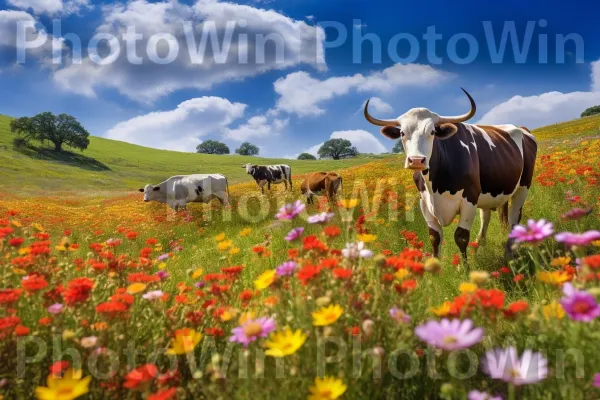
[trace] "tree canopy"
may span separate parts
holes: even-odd
[[[393,153],[403,153],[404,151],[404,149],[403,144],[401,140],[398,140],[394,146],[392,150]]]
[[[302,153],[296,158],[299,160],[316,160],[316,157],[313,155],[309,153]]]
[[[236,153],[240,155],[249,156],[254,156],[259,154],[259,148],[256,146],[248,142],[243,142],[239,148],[235,150]]]
[[[53,144],[56,151],[61,152],[64,145],[81,150],[85,150],[89,144],[89,133],[73,116],[66,114],[55,115],[50,112],[45,112],[32,117],[24,117],[12,120],[10,126],[11,132],[16,134],[22,142],[28,143],[32,140],[39,141],[43,144],[49,142]]]
[[[331,158],[335,160],[357,156],[359,153],[357,149],[352,144],[349,140],[345,139],[330,139],[321,146],[318,151],[320,158]]]
[[[600,114],[600,105],[598,105],[596,106],[590,107],[585,110],[581,115],[581,117],[584,117],[593,115]]]
[[[224,143],[218,141],[212,140],[207,140],[199,144],[196,148],[196,152],[204,154],[230,154],[230,150],[228,146]]]

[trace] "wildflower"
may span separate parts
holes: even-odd
[[[255,286],[258,290],[262,290],[268,287],[275,281],[276,277],[276,270],[267,270],[258,277],[254,282]]]
[[[373,256],[373,252],[365,248],[363,242],[359,242],[357,243],[347,243],[345,249],[342,249],[342,253],[344,257],[351,259],[364,258],[369,258]]]
[[[340,235],[341,233],[341,228],[337,226],[333,225],[332,225],[324,228],[323,231],[324,235],[330,238],[336,237]]]
[[[125,377],[125,381],[123,384],[124,387],[133,390],[139,390],[141,391],[147,389],[151,383],[158,374],[158,368],[153,364],[146,364],[141,366],[130,371]]]
[[[508,318],[512,318],[521,313],[523,313],[529,309],[529,305],[527,301],[525,300],[519,300],[509,304],[506,310],[503,310],[504,315]]]
[[[445,316],[449,314],[452,308],[452,302],[446,301],[440,305],[440,306],[436,308],[434,307],[429,310],[436,315],[441,317]]]
[[[287,261],[282,264],[276,268],[276,272],[278,276],[286,276],[293,275],[294,272],[297,266],[296,262],[291,261]]]
[[[91,336],[87,337],[81,338],[80,343],[82,347],[87,348],[92,348],[96,346],[98,339],[96,336]]]
[[[294,332],[289,328],[285,328],[282,332],[275,332],[270,335],[269,340],[264,343],[267,348],[265,354],[274,357],[283,357],[294,354],[300,349],[307,339],[306,335],[299,329]]]
[[[128,286],[127,289],[127,293],[132,294],[132,295],[135,294],[142,292],[146,289],[147,285],[143,283],[141,283],[137,282],[139,283],[134,283]]]
[[[96,306],[96,312],[105,316],[109,318],[114,318],[124,312],[128,310],[128,305],[118,301],[108,301],[100,304]]]
[[[433,257],[426,260],[424,266],[424,270],[426,271],[434,274],[439,273],[442,267],[440,260],[437,258]]]
[[[291,242],[298,239],[302,234],[304,232],[304,228],[302,227],[298,227],[293,229],[285,236],[285,238],[284,239],[289,242]]]
[[[518,243],[524,243],[537,244],[553,234],[553,225],[551,222],[547,222],[543,219],[536,221],[531,219],[527,222],[527,226],[519,225],[515,226],[508,237],[514,239]]]
[[[323,378],[315,378],[315,384],[309,388],[310,393],[311,393],[307,400],[330,400],[338,398],[344,394],[347,388],[341,379],[334,378],[334,377],[327,376]]]
[[[168,389],[163,389],[158,391],[158,392],[151,394],[147,397],[147,400],[170,400],[175,398],[177,392],[177,388],[166,388]]]
[[[252,342],[256,341],[260,337],[266,337],[276,329],[274,318],[263,317],[257,319],[249,320],[245,322],[240,326],[233,329],[230,339],[231,342],[237,342],[247,347],[251,341]]]
[[[224,251],[232,247],[233,245],[233,244],[232,240],[222,240],[224,241],[219,242],[217,246],[219,251]]]
[[[537,276],[538,280],[545,283],[555,285],[560,285],[569,280],[569,276],[566,272],[562,271],[540,271]]]
[[[554,318],[558,319],[562,319],[564,317],[565,313],[564,309],[563,308],[560,304],[555,301],[553,301],[553,302],[549,304],[542,307],[542,313],[544,317],[546,320],[550,320]]]
[[[36,292],[41,290],[48,286],[48,283],[43,276],[37,275],[28,275],[23,278],[21,282],[21,286],[28,292]]]
[[[349,279],[352,275],[352,270],[350,269],[338,268],[334,268],[332,271],[333,276],[340,280]]]
[[[168,278],[170,274],[165,271],[161,270],[162,271],[157,271],[155,275],[162,281]]]
[[[332,324],[336,322],[343,313],[344,309],[338,305],[330,305],[330,306],[322,308],[312,313],[313,321],[313,326],[327,326]]]
[[[167,354],[177,354],[175,355],[186,354],[192,352],[198,344],[202,338],[202,334],[200,332],[196,332],[194,329],[184,328],[175,331],[174,337],[171,342],[171,347],[167,350]]]
[[[307,222],[311,224],[322,223],[326,223],[335,215],[332,213],[323,212],[321,213],[310,216],[307,218]]]
[[[18,301],[23,290],[19,289],[0,289],[0,304],[5,305],[7,306],[12,305]]]
[[[16,237],[18,238],[13,238],[8,241],[8,244],[13,247],[19,247],[24,243],[25,239],[21,237]]]
[[[563,243],[568,246],[589,246],[592,242],[600,239],[600,231],[595,230],[591,230],[584,233],[580,233],[562,232],[555,235],[555,238],[558,242]]]
[[[88,278],[76,278],[68,282],[66,292],[65,290],[64,297],[65,303],[69,306],[71,306],[85,302],[88,298],[94,286],[94,282]]]
[[[411,321],[411,317],[401,309],[394,307],[389,310],[389,313],[391,317],[391,318],[400,323],[408,323]]]
[[[459,285],[459,289],[460,293],[471,293],[475,292],[478,288],[476,284],[468,282],[464,282]]]
[[[572,320],[585,322],[589,322],[600,316],[600,307],[593,295],[584,291],[580,291],[574,288],[570,283],[566,283],[563,288],[563,292],[565,296],[561,299],[561,304],[565,311]]]
[[[157,257],[157,260],[160,261],[164,261],[168,259],[169,258],[169,254],[168,253],[164,253],[166,254],[163,254]]]
[[[465,349],[470,347],[482,340],[484,332],[482,328],[477,328],[473,329],[473,322],[469,319],[462,321],[455,319],[451,320],[443,319],[440,321],[430,321],[415,328],[415,334],[423,341],[435,347],[447,350]]]
[[[241,231],[240,231],[239,235],[245,237],[249,235],[252,231],[252,229],[248,227],[246,228],[245,228]]]
[[[279,213],[276,214],[276,218],[280,220],[289,220],[293,219],[298,215],[303,212],[306,207],[304,203],[297,199],[294,203],[287,204],[280,208]]]
[[[595,373],[597,374],[594,374],[592,385],[596,388],[600,388],[600,373]]]
[[[37,399],[42,400],[70,400],[75,399],[87,393],[91,377],[89,376],[82,379],[82,370],[77,370],[69,369],[61,376],[56,376],[50,373],[47,378],[47,387],[37,387],[35,391]]]
[[[468,393],[468,400],[502,400],[502,396],[495,396],[488,394],[488,393],[475,390],[473,390]]]
[[[340,206],[341,206],[346,209],[351,209],[357,207],[360,202],[360,199],[355,198],[353,199],[341,199],[339,202]]]
[[[484,372],[494,379],[499,379],[512,384],[517,385],[536,383],[546,378],[548,370],[547,367],[547,360],[539,353],[526,350],[519,359],[516,349],[513,346],[506,349],[497,349],[487,351],[482,361],[482,367]]]
[[[568,211],[561,216],[562,219],[569,220],[578,220],[588,215],[590,215],[594,208],[590,207],[585,209],[583,208],[576,207]]]
[[[25,336],[29,334],[31,329],[23,325],[19,325],[15,327],[14,334],[17,336]]]
[[[57,303],[48,307],[47,311],[51,314],[55,315],[61,313],[63,309],[63,305],[59,303]]]
[[[361,242],[367,243],[375,241],[377,238],[377,236],[372,234],[359,234],[358,236],[357,234],[357,239]]]
[[[321,271],[319,267],[312,265],[307,265],[303,266],[298,273],[297,277],[300,280],[303,285],[307,285],[309,281],[319,275],[320,271]]]
[[[215,235],[215,240],[218,242],[220,242],[224,240],[225,240],[226,236],[224,232],[221,233],[216,236]]]
[[[473,271],[469,273],[469,281],[479,286],[486,284],[489,280],[490,276],[488,272],[486,271]]]
[[[147,300],[156,300],[161,298],[164,296],[164,292],[160,290],[153,290],[155,291],[150,291],[141,296]]]
[[[551,262],[551,266],[556,267],[563,267],[570,264],[571,260],[571,258],[569,257],[555,257]]]

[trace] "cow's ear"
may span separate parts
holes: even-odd
[[[144,188],[140,188],[139,190],[138,188],[138,191],[143,193],[145,191]]]
[[[158,187],[154,187],[153,190],[154,191],[160,191],[160,186],[156,186]]]
[[[457,131],[457,127],[455,124],[449,123],[443,123],[445,124],[437,125],[435,126],[434,135],[439,139],[447,139],[453,136]]]
[[[385,126],[381,128],[381,133],[388,138],[394,140],[400,138],[402,135],[401,130],[396,127],[390,126]]]

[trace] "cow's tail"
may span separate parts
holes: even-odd
[[[288,166],[288,170],[289,174],[288,173],[287,179],[290,185],[290,190],[293,191],[292,180],[292,173],[291,166]]]
[[[502,205],[498,210],[498,212],[500,220],[502,227],[507,228],[508,226],[508,215],[509,203],[508,201]]]

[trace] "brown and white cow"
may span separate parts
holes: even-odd
[[[381,133],[390,139],[402,139],[406,154],[405,167],[414,170],[413,177],[421,196],[420,205],[429,229],[434,255],[438,257],[443,237],[442,227],[448,226],[458,214],[459,222],[454,235],[455,241],[465,259],[472,225],[478,208],[480,209],[481,225],[477,241],[483,245],[492,211],[500,208],[501,219],[512,227],[519,222],[523,205],[531,185],[537,150],[537,142],[527,129],[511,125],[473,125],[464,123],[475,115],[476,105],[472,97],[463,89],[471,104],[471,111],[461,116],[444,117],[424,108],[413,108],[394,120],[380,120],[368,115],[368,101],[364,109],[364,115],[369,122],[381,127]],[[510,253],[510,243],[507,243],[507,252]]]
[[[318,172],[307,175],[301,185],[301,193],[307,197],[307,203],[310,204],[314,203],[313,197],[316,195],[320,195],[325,194],[330,202],[332,202],[342,185],[342,177],[333,172]]]

